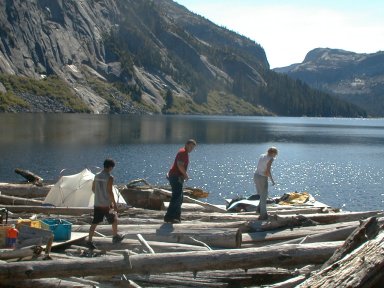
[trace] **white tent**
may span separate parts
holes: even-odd
[[[85,169],[78,174],[66,176],[62,176],[59,180],[50,190],[45,199],[42,203],[53,205],[57,207],[93,207],[94,203],[94,194],[92,191],[92,183],[94,179],[95,175],[89,169]],[[126,203],[116,187],[113,187],[113,192],[117,203],[126,204]]]

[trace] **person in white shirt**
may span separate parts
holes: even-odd
[[[267,152],[267,153],[260,155],[258,162],[257,168],[254,174],[254,181],[256,188],[257,193],[260,197],[259,208],[256,210],[260,213],[259,220],[264,220],[268,219],[268,216],[266,207],[266,203],[268,195],[268,177],[271,181],[272,185],[275,185],[272,175],[271,171],[271,167],[274,160],[278,153],[277,147],[270,147]]]

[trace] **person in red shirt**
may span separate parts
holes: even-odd
[[[170,183],[172,191],[171,199],[166,213],[164,217],[164,222],[171,223],[181,223],[181,206],[183,202],[183,182],[189,179],[187,172],[189,161],[189,153],[193,151],[193,150],[197,144],[195,140],[189,139],[185,144],[185,146],[179,150],[176,156],[173,164],[167,175],[167,177]]]

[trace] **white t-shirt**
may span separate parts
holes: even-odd
[[[266,176],[267,165],[270,160],[272,159],[273,162],[274,158],[270,156],[267,155],[269,154],[262,154],[259,159],[256,171],[255,170],[255,174],[261,175],[262,176]]]

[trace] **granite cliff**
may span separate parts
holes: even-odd
[[[249,115],[328,116],[360,117],[366,115],[364,110],[321,92],[315,91],[303,84],[271,71],[263,48],[253,41],[217,25],[170,0],[155,1],[147,0],[5,0],[0,2],[0,111],[24,112],[154,113],[244,114]]]

